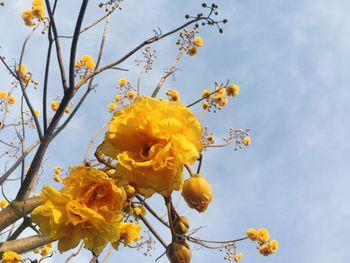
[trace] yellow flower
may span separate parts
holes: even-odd
[[[266,245],[263,245],[259,246],[259,251],[262,255],[267,256],[271,254],[269,249],[268,245],[264,244]]]
[[[83,55],[81,59],[83,65],[85,65],[86,69],[93,69],[95,68],[95,64],[91,56],[87,55]]]
[[[112,111],[114,111],[117,107],[116,103],[109,103],[108,105],[108,109]]]
[[[219,86],[217,87],[216,88],[216,94],[219,95],[224,95],[225,91],[225,89]]]
[[[61,167],[59,166],[55,166],[54,171],[55,174],[59,174],[61,171]]]
[[[72,110],[68,107],[65,108],[65,113],[69,114],[71,111]]]
[[[252,240],[252,241],[256,241],[258,239],[257,232],[254,228],[249,228],[246,233],[247,233],[248,238]]]
[[[34,113],[36,117],[39,117],[40,115],[40,111],[38,109],[34,109]]]
[[[7,98],[8,94],[8,93],[4,91],[0,91],[0,99],[3,99]]]
[[[130,222],[124,223],[126,222],[122,222],[119,224],[120,236],[120,240],[112,244],[115,249],[118,249],[120,241],[122,241],[123,242],[125,246],[129,245],[133,242],[136,242],[140,237],[141,225],[140,225]]]
[[[118,102],[122,101],[122,96],[120,95],[116,95],[115,97],[115,101]]]
[[[123,77],[119,79],[119,85],[122,87],[126,85],[128,81],[127,78]]]
[[[168,94],[166,95],[170,97],[168,98],[172,101],[179,101],[179,93],[178,91],[174,89],[169,89],[171,90],[168,90],[166,94]]]
[[[135,188],[129,185],[125,186],[124,185],[124,189],[128,197],[129,197],[133,196],[136,192]]]
[[[197,38],[196,36],[193,42],[195,46],[200,47],[203,45],[203,39],[201,37],[197,36]]]
[[[27,9],[23,11],[22,14],[22,18],[26,26],[31,26],[35,23],[32,22],[33,17],[32,10],[28,9]]]
[[[230,84],[232,85],[228,85],[226,88],[226,94],[229,96],[235,97],[236,96],[239,94],[239,87],[235,84]]]
[[[187,52],[188,55],[193,56],[197,54],[197,48],[195,47],[191,47]]]
[[[80,60],[75,63],[75,67],[79,69],[80,68],[83,66],[82,62]]]
[[[50,247],[46,246],[42,248],[40,254],[42,256],[46,256],[50,253],[51,249]]]
[[[208,110],[210,108],[210,104],[206,101],[205,100],[202,104],[203,110]]]
[[[22,79],[23,78],[24,78],[27,72],[27,66],[23,64],[22,63],[20,68],[18,67],[16,67],[16,73],[18,73]]]
[[[203,90],[202,94],[202,98],[207,98],[208,100],[212,92],[210,91],[212,90],[206,89],[204,90]]]
[[[41,232],[55,239],[58,239],[58,248],[61,253],[75,247],[79,244],[80,240],[84,240],[86,248],[91,249],[96,252],[100,252],[108,242],[116,242],[119,238],[119,224],[122,218],[121,212],[123,208],[126,197],[124,190],[116,186],[115,181],[102,171],[89,167],[81,166],[72,168],[70,174],[63,182],[64,186],[61,191],[57,191],[53,187],[49,186],[44,187],[41,194],[44,204],[36,208],[32,213],[32,221],[39,225]]]
[[[36,254],[40,253],[39,252],[39,249],[37,248],[36,248],[32,251]]]
[[[245,137],[243,140],[243,144],[247,146],[249,146],[251,143],[251,138],[249,137]]]
[[[44,1],[42,0],[33,0],[32,3],[33,8],[35,6],[44,6]]]
[[[45,17],[45,12],[43,7],[41,6],[33,6],[32,11],[33,16],[39,19],[40,20],[44,19]]]
[[[54,174],[54,177],[53,177],[56,182],[61,182],[62,181],[61,177],[57,174]]]
[[[51,103],[51,107],[53,111],[57,111],[60,105],[60,102],[56,101],[52,101]]]
[[[207,208],[212,199],[212,190],[210,185],[206,178],[198,174],[195,174],[192,176],[184,182],[182,191],[182,195],[189,207],[195,209],[199,212],[204,212]]]
[[[13,96],[8,96],[7,100],[8,104],[12,104],[16,103],[16,98]]]
[[[8,201],[5,199],[1,199],[0,202],[0,208],[4,208],[8,205]]]
[[[243,255],[242,253],[239,253],[235,255],[234,256],[233,258],[235,262],[238,262],[242,259]]]
[[[49,243],[46,245],[46,247],[53,248],[53,242]]]
[[[137,191],[147,197],[151,196],[155,192],[167,196],[174,190],[180,190],[183,182],[182,174],[183,164],[191,164],[195,162],[203,148],[201,141],[202,133],[202,129],[200,124],[193,113],[186,107],[180,103],[157,99],[144,96],[135,98],[134,103],[116,112],[110,122],[108,132],[106,133],[104,141],[99,148],[99,152],[111,158],[119,161],[115,175],[113,175],[121,178],[137,189]]]
[[[279,245],[278,241],[276,240],[273,240],[269,241],[267,245],[269,248],[270,253],[276,253],[278,249]]]
[[[134,209],[134,213],[137,215],[141,215],[142,211],[140,207],[135,207]]]
[[[227,97],[223,96],[222,95],[220,102],[219,101],[219,106],[223,107],[223,106],[227,105],[228,102]]]
[[[16,252],[11,251],[7,251],[3,253],[2,258],[2,263],[19,263],[22,259],[21,255],[16,253]]]
[[[135,92],[133,91],[129,91],[127,94],[128,99],[133,100],[136,96]]]
[[[270,238],[270,236],[268,230],[264,228],[261,228],[256,231],[257,240],[263,243],[268,241]]]

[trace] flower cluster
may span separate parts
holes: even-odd
[[[92,70],[95,68],[95,64],[94,61],[91,56],[87,55],[83,55],[80,60],[75,63],[75,68],[78,69],[86,69],[87,71]]]
[[[16,98],[14,96],[10,95],[8,95],[8,93],[4,91],[0,91],[0,102],[4,101],[8,101],[6,102],[11,105],[15,103],[16,102]]]
[[[232,97],[234,97],[238,95],[239,91],[239,87],[235,84],[231,84],[226,87],[226,88],[219,86],[216,87],[215,91],[210,91],[212,90],[208,89],[203,90],[202,95],[202,99],[206,100],[202,103],[203,110],[208,111],[210,111],[211,107],[217,108],[220,109],[226,105],[228,104],[228,100],[226,96],[225,95]]]
[[[54,174],[53,179],[57,182],[61,182],[62,180],[60,176],[61,171],[61,167],[60,166],[56,166],[54,170]]]
[[[193,41],[193,45],[191,45],[191,47],[187,50],[187,54],[191,56],[192,56],[196,55],[198,50],[197,48],[202,46],[203,44],[203,39],[201,37],[197,36],[198,37],[195,37]]]
[[[201,126],[194,114],[186,107],[178,102],[160,100],[144,96],[145,97],[137,97],[132,104],[116,112],[110,122],[108,132],[106,133],[104,142],[99,147],[97,152],[118,161],[117,168],[113,177],[117,177],[136,188],[138,192],[148,197],[156,192],[165,196],[169,196],[173,190],[180,190],[183,182],[182,174],[183,164],[191,164],[195,162],[203,148],[201,141],[202,131]]]
[[[27,9],[22,12],[22,18],[26,26],[35,26],[36,24],[37,23],[32,20],[37,19],[38,21],[42,21],[45,17],[44,2],[43,0],[33,0],[32,3],[32,9]]]
[[[28,86],[28,84],[31,79],[31,71],[30,73],[27,69],[27,66],[23,64],[21,64],[20,67],[16,67],[16,72],[22,80],[26,86],[27,84]]]
[[[264,228],[263,228],[256,230],[252,228],[251,228],[247,230],[247,237],[253,241],[257,241],[259,245],[258,250],[259,248],[259,251],[262,255],[267,256],[271,254],[276,253],[279,245],[277,240],[270,240],[270,235],[268,231]]]
[[[109,178],[107,174],[100,170],[83,166],[72,168],[68,177],[63,180],[64,187],[59,191],[50,186],[44,187],[41,194],[44,204],[36,208],[32,213],[32,221],[39,225],[41,231],[51,237],[58,240],[58,248],[60,252],[68,250],[77,246],[81,240],[84,240],[85,247],[92,250],[97,253],[101,251],[108,242],[114,243],[120,241],[121,223],[123,218],[122,211],[126,197],[124,189],[117,186],[115,180]],[[135,234],[132,240],[136,239]]]

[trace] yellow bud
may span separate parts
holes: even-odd
[[[128,185],[124,187],[125,193],[126,193],[128,197],[130,197],[134,195],[136,191],[134,187],[129,185]]]
[[[178,242],[173,242],[168,246],[166,250],[166,254],[168,258],[171,263],[190,263],[192,254],[191,250],[189,246],[186,242],[176,241]]]
[[[181,235],[183,235],[187,233],[189,229],[189,221],[187,217],[183,216],[182,216],[174,223],[174,227],[176,234]]]
[[[207,180],[202,176],[198,174],[195,174],[188,179],[184,181],[182,192],[182,195],[189,207],[195,209],[199,212],[204,212],[207,208],[212,199],[212,191],[211,186]]]

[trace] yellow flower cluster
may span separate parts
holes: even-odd
[[[180,95],[179,97],[179,93],[178,91],[174,89],[171,89],[167,91],[166,94],[168,96],[170,101],[179,101]]]
[[[61,253],[77,246],[81,240],[84,240],[85,247],[92,250],[97,253],[103,249],[108,242],[117,242],[120,237],[119,235],[120,231],[119,226],[123,217],[121,213],[126,199],[126,195],[123,188],[118,187],[113,179],[111,179],[105,172],[89,167],[82,166],[78,167],[73,167],[68,177],[63,180],[64,187],[59,191],[50,186],[44,186],[41,194],[44,204],[36,208],[32,213],[32,218],[33,222],[39,225],[41,232],[55,239],[58,239],[58,249]]]
[[[200,37],[198,36],[194,38],[193,42],[193,46],[188,49],[187,54],[191,56],[192,56],[196,55],[198,50],[197,51],[197,47],[201,47],[203,44],[203,39]]]
[[[1,209],[5,208],[8,204],[8,201],[5,199],[1,199],[0,202],[0,207]]]
[[[8,96],[8,92],[2,91],[0,91],[0,100],[6,100],[8,104],[12,105],[12,104],[16,103],[16,99],[15,97],[10,95],[11,96]]]
[[[95,64],[94,61],[91,56],[87,55],[83,55],[80,60],[75,63],[75,67],[78,69],[86,68],[84,69],[88,70],[93,70],[95,68]]]
[[[239,87],[235,84],[230,84],[225,88],[218,86],[214,92],[208,89],[203,90],[202,95],[202,99],[206,99],[205,100],[202,104],[203,110],[209,110],[212,106],[217,107],[220,109],[226,105],[227,105],[228,101],[227,97],[225,95],[233,97],[237,96],[239,92]]]
[[[117,241],[112,243],[113,247],[116,249],[118,249],[120,242],[123,242],[125,246],[127,246],[131,244],[132,242],[136,242],[140,237],[141,226],[137,224],[130,222],[124,223],[126,222],[122,222],[119,224],[120,234],[120,239]]]
[[[17,263],[21,262],[22,258],[21,255],[13,251],[7,251],[5,252],[4,252],[2,256],[2,261],[0,262],[5,263]]]
[[[180,103],[143,96],[136,98],[132,104],[116,112],[110,122],[108,131],[105,136],[104,142],[98,147],[98,152],[115,160],[119,161],[117,168],[113,176],[119,178],[134,187],[140,193],[147,197],[156,192],[165,196],[170,195],[173,190],[180,190],[182,186],[183,180],[182,174],[184,164],[191,164],[195,162],[203,148],[201,141],[202,133],[202,129],[200,124],[194,114],[186,107]]]
[[[54,175],[53,177],[56,182],[61,182],[62,180],[60,176],[61,169],[60,166],[56,166],[54,170]]]
[[[39,21],[43,20],[45,18],[44,1],[42,0],[33,0],[32,5],[32,9],[27,9],[22,12],[22,18],[26,26],[32,26],[36,25],[36,23],[32,20],[36,18]]]
[[[258,250],[259,248],[259,251],[262,255],[267,256],[271,254],[276,253],[279,245],[277,240],[270,240],[270,235],[268,231],[264,228],[263,228],[256,230],[253,228],[251,228],[247,230],[247,236],[253,241],[257,241],[259,245]]]
[[[25,85],[27,85],[31,79],[31,72],[28,72],[27,70],[27,66],[23,64],[22,63],[20,67],[16,67],[16,73],[19,74],[20,79],[21,78]]]
[[[242,253],[237,253],[237,254],[233,256],[234,261],[237,262],[238,262],[242,259],[243,255]]]

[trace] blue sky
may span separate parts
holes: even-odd
[[[220,112],[207,115],[205,122],[218,138],[225,136],[229,127],[238,128],[251,128],[252,146],[235,153],[232,146],[224,149],[209,149],[205,153],[202,173],[212,183],[214,194],[213,202],[206,213],[198,214],[180,204],[179,210],[189,217],[192,227],[207,226],[197,234],[202,238],[225,239],[241,237],[249,227],[266,227],[273,238],[280,241],[279,253],[266,258],[257,253],[254,242],[246,241],[238,244],[238,250],[244,253],[244,262],[271,262],[300,263],[347,262],[347,239],[349,226],[350,206],[348,201],[350,184],[348,159],[350,148],[346,140],[350,125],[348,119],[349,107],[350,59],[350,1],[334,1],[312,0],[289,1],[267,0],[218,1],[220,16],[230,21],[224,27],[224,34],[220,35],[214,28],[205,27],[199,30],[205,44],[194,58],[186,56],[180,63],[175,81],[167,81],[161,96],[169,88],[179,89],[184,104],[188,104],[197,98],[203,89],[211,86],[215,81],[224,82],[228,79],[239,84],[241,93]],[[50,147],[45,164],[45,173],[38,185],[53,184],[51,172],[55,165],[68,166],[82,161],[88,142],[94,133],[109,117],[106,105],[115,95],[115,83],[123,75],[135,84],[139,70],[133,60],[141,57],[138,53],[122,66],[131,70],[127,73],[107,72],[97,79],[99,86],[86,102],[78,116]],[[200,1],[138,1],[126,0],[122,11],[116,13],[112,19],[103,64],[118,57],[152,34],[152,30],[159,25],[164,32],[181,24],[186,13],[195,14],[200,10]],[[18,57],[20,44],[28,30],[19,19],[21,11],[32,1],[5,1],[7,6],[0,8],[1,21],[9,21],[0,23],[0,53],[9,57]],[[148,95],[156,85],[164,70],[172,61],[176,55],[175,35],[153,46],[158,52],[158,58],[152,72],[146,75],[142,83],[142,91]],[[24,61],[35,73],[41,71],[45,54],[45,36],[37,34],[33,38]],[[58,12],[59,29],[62,34],[72,34],[77,6],[69,1],[60,1]],[[151,262],[164,251],[158,245],[151,258],[144,258],[141,253],[126,248],[112,254],[111,261],[130,262]],[[82,36],[78,51],[79,56],[87,53],[96,57],[102,25]],[[223,252],[193,249],[193,262],[223,262]],[[57,68],[53,68],[50,93],[51,98],[60,93],[60,89]],[[102,13],[96,6],[95,0],[90,3],[86,25]],[[0,87],[8,86],[10,82],[2,67],[0,71]],[[40,89],[31,93],[34,103],[40,104]],[[85,262],[89,257],[85,252],[81,258],[71,262]],[[166,230],[159,227],[165,239],[170,240]],[[60,262],[65,258],[57,255],[51,262]],[[159,207],[160,199],[155,197],[154,204]],[[165,257],[157,262],[167,262]],[[43,81],[39,73],[38,81]],[[199,112],[199,106],[193,110]]]

